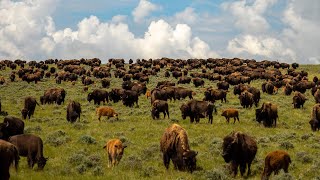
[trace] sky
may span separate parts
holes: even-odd
[[[230,58],[237,57],[245,59],[268,60],[291,63],[296,62],[306,64],[320,64],[320,0],[189,0],[176,0],[172,1],[158,0],[40,0],[0,0],[0,59],[44,60],[49,58],[66,59],[92,58],[97,57],[106,62],[109,58],[140,59],[159,58],[164,57],[185,59],[192,58]]]

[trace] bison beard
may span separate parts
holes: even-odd
[[[177,169],[181,171],[185,171],[186,170],[192,173],[196,168],[196,156],[198,153],[192,150],[190,150],[186,131],[182,127],[177,124],[173,124],[165,130],[160,142],[160,147],[161,151],[163,154],[163,160],[164,166],[165,166],[167,170],[169,168],[170,160],[172,160],[175,169]]]
[[[250,167],[252,162],[255,157],[257,150],[257,145],[255,140],[246,134],[245,134],[241,132],[232,132],[232,133],[224,138],[223,147],[223,153],[222,155],[226,163],[232,162],[231,163],[231,167],[233,172],[233,176],[234,178],[237,174],[238,170],[238,166],[240,166],[240,170],[241,176],[243,176],[246,170],[246,166],[248,166],[248,170],[247,175],[248,177],[250,175],[251,171]]]

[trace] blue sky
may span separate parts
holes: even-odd
[[[0,0],[0,58],[13,59],[17,58],[26,59],[67,58],[96,57],[106,59],[115,57],[128,58],[160,58],[166,56],[177,58],[237,57],[261,60],[266,59],[288,62],[320,63],[320,36],[318,32],[320,28],[320,1],[310,0],[299,1],[295,0],[197,0],[190,1],[186,0],[165,1],[161,0],[120,0],[114,1],[106,0],[22,0]]]

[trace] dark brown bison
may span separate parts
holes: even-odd
[[[21,119],[14,117],[10,116],[6,116],[8,117],[5,117],[3,123],[0,123],[0,139],[2,139],[6,140],[11,136],[21,134],[25,133],[24,132],[24,123]]]
[[[139,104],[138,106],[139,95],[136,91],[130,90],[124,90],[122,97],[123,106],[124,105],[129,107],[133,107],[134,104],[136,104],[138,108]]]
[[[122,96],[124,92],[124,90],[122,89],[114,88],[109,92],[109,96],[110,100],[114,102],[115,103],[119,102],[122,98]]]
[[[187,97],[189,97],[189,99],[193,99],[193,95],[196,94],[191,90],[181,87],[176,87],[174,90],[174,99],[179,99],[177,100],[184,99]]]
[[[9,142],[15,145],[17,148],[20,156],[27,157],[28,166],[32,169],[35,164],[39,165],[38,166],[38,169],[42,170],[46,164],[48,158],[43,157],[43,142],[41,138],[35,135],[29,134],[20,134],[22,135],[17,135],[9,137]]]
[[[303,94],[300,92],[296,91],[294,94],[293,99],[293,103],[292,103],[294,107],[294,108],[298,108],[302,107],[302,109],[305,102],[307,99],[304,94]]]
[[[204,81],[203,79],[199,78],[193,78],[192,80],[194,85],[196,86],[194,87],[199,87],[199,86],[203,87],[205,82]]]
[[[203,100],[206,101],[215,102],[215,100],[221,100],[222,104],[224,102],[226,102],[227,91],[226,90],[218,89],[206,88],[208,89],[204,92],[204,96],[205,96]]]
[[[239,119],[239,112],[238,110],[233,108],[228,108],[230,109],[224,109],[222,112],[221,116],[224,116],[226,119],[229,124],[229,122],[230,118],[234,118],[234,123],[235,123],[237,119],[239,123],[240,122]]]
[[[313,107],[311,117],[311,121],[310,119],[309,123],[311,127],[312,131],[315,131],[320,129],[320,104],[318,103],[319,104],[315,104]]]
[[[96,104],[100,105],[101,100],[104,104],[106,100],[108,104],[109,100],[109,95],[107,91],[98,89],[94,89],[96,90],[93,90],[93,92],[89,93],[87,97],[87,99],[90,103],[92,99],[94,102],[94,104]]]
[[[212,125],[213,117],[213,113],[214,109],[216,114],[217,111],[216,108],[213,103],[207,101],[191,100],[190,101],[181,105],[180,109],[182,116],[183,120],[184,118],[185,120],[188,115],[190,118],[190,122],[193,123],[195,119],[196,123],[199,123],[201,117],[202,118],[209,117],[208,123],[211,123]]]
[[[66,91],[62,88],[53,88],[46,90],[44,93],[44,95],[40,97],[40,100],[41,104],[45,104],[47,103],[49,104],[54,103],[58,103],[56,104],[60,105],[65,102],[64,101],[66,95]]]
[[[274,104],[270,102],[264,102],[261,107],[261,108],[256,109],[256,120],[260,123],[262,121],[265,127],[272,127],[272,126],[276,127],[276,123],[278,118],[278,112],[277,105]]]
[[[180,84],[189,84],[191,82],[191,78],[190,77],[186,77],[182,76],[184,77],[180,77],[177,83]]]
[[[280,150],[269,152],[265,159],[265,165],[263,173],[261,179],[263,180],[267,180],[273,171],[276,176],[282,168],[286,174],[287,172],[288,174],[288,169],[291,162],[291,160],[290,156],[286,151]]]
[[[311,126],[311,130],[314,131],[316,131],[320,129],[320,125],[319,120],[315,119],[311,119],[309,122],[310,126]]]
[[[21,111],[23,120],[24,119],[28,118],[27,117],[28,115],[29,119],[30,119],[30,118],[34,113],[36,105],[39,105],[40,106],[36,100],[35,98],[28,96],[30,97],[26,97],[24,101],[24,107]]]
[[[249,92],[246,90],[240,94],[239,97],[240,103],[242,107],[247,108],[251,108],[254,102],[254,98],[253,94]]]
[[[72,123],[76,121],[76,120],[78,117],[80,122],[81,108],[81,104],[78,102],[72,101],[68,104],[67,109],[67,115],[66,117],[67,121]]]
[[[293,90],[292,84],[291,86],[288,82],[284,88],[284,94],[288,96],[289,94],[290,96]]]
[[[0,160],[1,158],[0,165],[0,179],[3,180],[9,180],[10,178],[10,174],[9,169],[11,165],[13,163],[17,172],[19,161],[19,154],[17,148],[12,144],[6,141],[0,139]]]
[[[229,83],[225,81],[220,81],[222,82],[218,82],[217,85],[218,89],[227,90],[229,89]]]
[[[101,83],[103,88],[108,88],[110,85],[110,80],[106,78],[102,78],[104,79],[101,79]]]
[[[161,138],[160,143],[160,149],[163,155],[163,160],[164,166],[165,166],[167,170],[169,168],[170,160],[172,160],[175,169],[177,169],[180,171],[188,171],[192,173],[196,168],[196,157],[198,153],[190,149],[188,141],[188,138],[186,130],[181,127],[181,126],[177,124],[174,124],[167,128],[166,129]]]
[[[316,103],[320,103],[320,89],[317,89],[315,93],[314,94],[313,93],[314,97]]]
[[[161,100],[156,100],[152,103],[152,107],[151,114],[153,119],[157,118],[158,120],[160,117],[160,113],[161,111],[164,115],[164,119],[165,118],[167,114],[168,118],[169,118],[169,110],[167,101]]]
[[[154,101],[157,100],[162,100],[166,101],[168,98],[168,96],[166,90],[157,88],[156,88],[152,90],[151,93],[151,103],[152,105]]]
[[[248,166],[248,170],[247,175],[248,177],[250,175],[251,171],[250,167],[252,162],[255,157],[257,150],[257,144],[255,140],[253,138],[246,134],[241,132],[232,132],[232,133],[226,136],[223,140],[223,151],[222,156],[224,159],[226,163],[232,162],[231,163],[231,167],[233,174],[234,178],[237,174],[238,170],[238,166],[240,166],[240,170],[241,176],[243,176],[246,170],[247,165]]]

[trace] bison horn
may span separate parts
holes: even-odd
[[[7,120],[6,125],[7,128],[9,126],[9,122]]]

